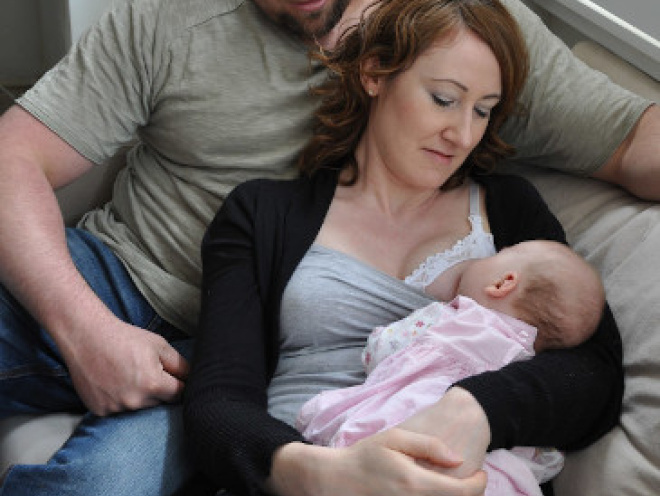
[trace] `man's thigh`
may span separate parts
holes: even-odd
[[[74,389],[63,360],[54,342],[46,330],[42,328],[9,292],[0,286],[0,419],[13,414],[81,411],[85,409]],[[157,332],[161,330],[170,337],[179,335],[167,323],[162,321],[136,287],[122,263],[109,248],[89,233],[78,229],[67,229],[67,242],[72,259],[83,277],[97,295],[117,317],[136,326]]]
[[[63,494],[70,496],[136,496],[158,496],[172,494],[193,475],[192,465],[185,446],[181,405],[165,405],[157,407],[105,417],[98,417],[91,414],[86,415],[70,438],[48,463],[40,465],[17,465],[10,468],[5,475],[0,491],[0,496],[33,496]]]
[[[53,456],[48,463],[37,465],[14,465],[5,473],[0,495],[46,494],[88,495],[171,494],[191,475],[191,469],[185,449],[180,405],[164,405],[157,407],[105,417],[98,417],[87,413],[66,443]],[[52,339],[6,290],[0,287],[0,417],[21,413],[76,412],[84,413],[85,409],[74,389],[64,363]],[[67,229],[67,241],[73,262],[92,289],[119,318],[134,325],[164,335],[186,358],[192,354],[192,340],[160,318],[137,289],[121,262],[103,243],[87,232],[75,229]]]

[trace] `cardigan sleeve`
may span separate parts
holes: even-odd
[[[197,466],[218,485],[238,494],[260,494],[261,484],[269,476],[273,452],[285,443],[303,440],[295,429],[269,415],[267,411],[267,386],[270,376],[272,330],[267,317],[264,283],[268,276],[257,258],[257,251],[268,250],[268,246],[256,246],[262,237],[256,235],[261,223],[256,220],[261,208],[260,182],[255,181],[238,187],[231,194],[210,225],[203,241],[202,254],[203,267],[202,306],[194,359],[184,398],[185,425]]]
[[[597,331],[588,341],[575,348],[542,352],[530,360],[511,364],[498,371],[489,372],[465,379],[456,384],[470,392],[482,406],[488,418],[492,435],[490,449],[509,448],[515,445],[552,446],[565,450],[580,449],[595,441],[615,425],[620,415],[623,393],[622,343],[611,310],[606,306]],[[486,188],[488,216],[498,249],[529,239],[552,239],[566,243],[563,229],[533,186],[523,178],[505,176],[483,180]]]

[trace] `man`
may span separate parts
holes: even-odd
[[[170,494],[192,473],[183,447],[179,407],[169,405],[180,397],[188,368],[186,358],[197,318],[200,274],[199,243],[207,223],[233,185],[253,177],[284,177],[292,174],[292,160],[306,139],[315,103],[307,88],[326,76],[306,55],[315,42],[329,48],[370,2],[363,0],[129,0],[120,3],[91,30],[65,59],[0,119],[0,274],[2,303],[0,347],[4,365],[0,391],[6,414],[69,410],[90,411],[75,434],[50,465],[14,468],[6,474],[0,494]],[[594,95],[589,82],[600,78],[578,66],[518,0],[507,0],[506,4],[517,17],[529,40],[535,77],[526,90],[527,116],[508,124],[506,137],[519,148],[519,159],[571,170],[621,184],[644,198],[660,198],[657,170],[660,166],[660,110],[604,83],[600,96]],[[127,167],[119,176],[112,203],[82,220],[81,230],[65,232],[53,191],[105,160],[137,136],[140,142],[129,154]],[[446,425],[478,425],[481,438],[488,436],[488,425],[475,399],[459,390],[457,399],[448,394]],[[477,475],[463,483],[468,494],[479,494],[484,481]],[[451,415],[453,399],[462,405],[460,418]],[[447,482],[446,495],[462,488],[455,481]],[[598,143],[584,143],[585,136],[598,136]],[[608,102],[607,112],[597,103]]]

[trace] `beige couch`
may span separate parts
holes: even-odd
[[[624,343],[626,378],[625,405],[620,425],[589,449],[569,455],[565,468],[555,482],[556,496],[648,496],[660,494],[660,286],[656,281],[660,276],[660,206],[640,201],[617,188],[593,180],[571,177],[550,171],[534,170],[521,172],[535,183],[565,227],[574,247],[600,268],[605,281],[609,299],[620,327]],[[0,472],[10,463],[42,462],[64,442],[76,424],[77,417],[69,415],[50,415],[42,417],[16,417],[0,423]],[[622,85],[660,102],[660,83],[645,76],[598,46],[590,43],[580,43],[574,49],[575,53],[589,64],[605,72]],[[99,196],[108,196],[108,182],[113,172],[99,169],[95,174],[58,193],[67,221],[71,222],[87,209]]]

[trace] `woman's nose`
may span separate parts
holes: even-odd
[[[456,145],[464,148],[468,148],[472,146],[473,135],[472,122],[471,116],[467,116],[462,113],[457,113],[450,124],[447,128],[445,134],[445,138],[451,140]]]

